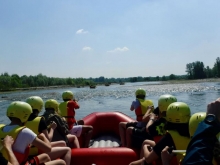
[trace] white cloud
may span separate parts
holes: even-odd
[[[85,34],[89,32],[84,30],[84,29],[80,29],[76,31],[76,34]]]
[[[82,48],[82,51],[89,51],[93,49],[90,47],[86,47],[86,46]]]
[[[122,47],[124,48],[117,47],[119,48],[115,48],[114,50],[106,51],[111,53],[118,52],[123,52],[128,51],[130,50],[126,47]]]

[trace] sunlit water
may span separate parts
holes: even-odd
[[[98,86],[94,89],[90,89],[89,87],[81,88],[65,88],[59,89],[41,90],[27,91],[7,93],[1,93],[0,96],[0,123],[8,123],[9,121],[5,114],[8,106],[12,101],[25,101],[27,97],[35,95],[42,97],[44,101],[48,99],[55,99],[61,102],[62,98],[61,96],[63,91],[67,90],[71,90],[74,94],[80,105],[80,109],[76,111],[76,118],[79,119],[93,112],[118,111],[122,112],[128,115],[133,118],[135,118],[134,112],[130,111],[130,107],[131,103],[135,98],[134,94],[136,89],[140,87],[146,90],[147,94],[147,98],[152,100],[156,108],[159,96],[163,94],[171,94],[177,97],[178,101],[187,103],[190,107],[192,113],[203,111],[206,111],[207,104],[212,101],[217,99],[220,95],[220,83],[216,82],[210,82],[183,84],[161,84],[158,82],[150,82],[152,83],[144,82],[138,83],[127,83],[123,85]]]

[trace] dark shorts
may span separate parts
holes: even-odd
[[[149,139],[149,140],[153,140],[153,138],[147,133],[145,128],[140,129],[136,128],[134,128],[132,132],[132,146],[136,148],[141,148],[143,141]]]
[[[131,127],[136,127],[137,123],[138,122],[129,122],[126,124],[126,128]]]
[[[37,156],[33,157],[29,157],[27,161],[26,162],[21,164],[22,165],[39,165],[39,160]],[[41,165],[43,165],[42,163]]]

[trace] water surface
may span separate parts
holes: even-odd
[[[60,88],[45,90],[23,91],[7,93],[0,93],[0,123],[8,123],[9,121],[7,117],[5,116],[8,105],[13,101],[25,101],[27,97],[35,95],[42,97],[45,102],[48,99],[55,99],[59,102],[63,101],[62,100],[62,92],[66,90],[71,90],[74,94],[80,105],[80,109],[76,111],[76,118],[79,119],[93,112],[118,111],[122,112],[128,115],[133,118],[135,118],[134,112],[129,110],[131,103],[135,98],[134,94],[137,88],[141,88],[145,89],[147,94],[147,98],[152,100],[156,108],[159,96],[163,94],[171,94],[175,96],[179,101],[187,103],[190,107],[192,113],[206,111],[206,107],[208,103],[220,97],[220,83],[218,82],[186,83],[188,84],[162,84],[159,82],[139,82],[137,83],[126,83],[125,85],[121,85],[117,84],[108,86],[98,86],[94,89],[90,89],[89,87],[79,88],[66,88],[58,89]]]

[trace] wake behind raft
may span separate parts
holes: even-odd
[[[127,165],[131,162],[139,159],[140,150],[123,147],[120,147],[119,124],[121,122],[131,122],[135,120],[120,112],[95,112],[83,118],[85,125],[93,125],[93,136],[91,141],[92,143],[90,147],[88,148],[72,149],[71,165],[90,165],[94,164],[99,165]],[[83,141],[79,138],[80,145],[83,146]]]

